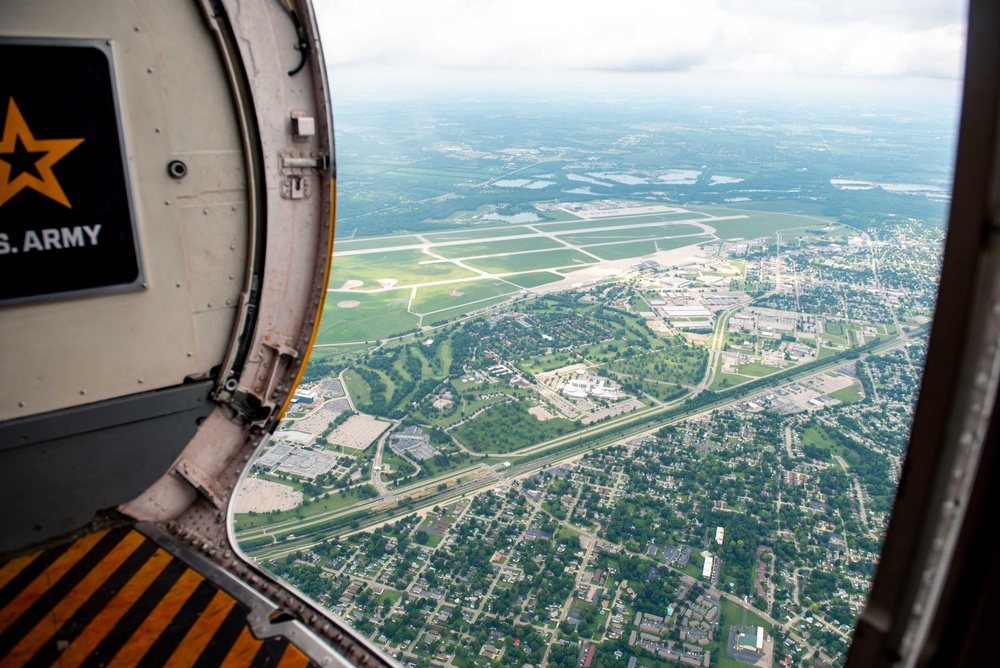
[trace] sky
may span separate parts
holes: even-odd
[[[518,73],[526,77],[579,73],[680,73],[756,77],[795,76],[819,78],[960,80],[964,61],[966,0],[600,0],[421,0],[415,3],[396,0],[314,0],[331,77],[378,73],[422,72],[430,76],[458,76],[490,72]]]

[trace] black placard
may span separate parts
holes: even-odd
[[[54,296],[136,289],[144,285],[125,166],[111,49],[106,43],[93,41],[15,40],[0,40],[0,206],[0,302],[46,299]]]

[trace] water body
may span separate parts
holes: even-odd
[[[671,169],[659,176],[659,181],[673,185],[696,185],[698,176],[703,172],[699,170]]]
[[[710,185],[739,183],[745,180],[743,178],[715,175],[711,176],[711,181]]]
[[[578,181],[608,187],[614,185],[604,181],[600,181],[590,177],[572,173],[567,175],[566,179],[573,181]]]
[[[626,174],[598,173],[588,173],[588,175],[596,178],[609,180],[628,185],[646,184],[648,181],[644,178]]]

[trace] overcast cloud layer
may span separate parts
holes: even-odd
[[[422,0],[414,3],[397,0],[315,0],[328,63],[333,69],[379,66],[451,70],[620,71],[652,71],[864,77],[908,77],[961,78],[964,56],[966,3],[960,0],[623,0]]]

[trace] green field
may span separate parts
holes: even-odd
[[[451,432],[457,440],[471,450],[482,453],[501,454],[514,451],[545,441],[573,430],[575,424],[563,418],[555,418],[544,421],[540,421],[527,412],[529,408],[520,401],[490,407],[472,420]]]
[[[606,260],[616,260],[643,256],[652,254],[656,252],[656,246],[652,240],[625,243],[591,246],[587,250],[591,253]]]
[[[470,304],[470,308],[474,308],[473,302],[520,291],[518,287],[502,280],[493,280],[486,279],[477,281],[422,287],[417,289],[417,295],[412,304],[411,309],[414,313],[425,314],[433,314],[434,312]]]
[[[422,235],[433,243],[437,243],[451,241],[470,240],[474,240],[483,238],[520,235],[529,232],[521,227],[501,226],[490,226],[465,229],[453,231],[427,233]]]
[[[613,260],[632,258],[651,254],[657,251],[671,250],[677,248],[709,242],[713,240],[711,236],[703,235],[634,242],[626,243],[597,245],[586,247],[587,251],[604,259]]]
[[[837,444],[826,434],[824,429],[820,427],[810,427],[805,429],[802,435],[802,443],[811,445],[828,450],[832,450]]]
[[[781,369],[777,367],[769,367],[756,362],[739,365],[739,374],[744,375],[758,377],[766,376],[780,371]]]
[[[725,374],[717,371],[715,378],[709,389],[716,390],[724,389],[730,387],[752,380],[750,377],[732,374]]]
[[[744,215],[748,216],[742,219],[705,221],[716,229],[717,236],[721,239],[751,239],[765,237],[772,237],[776,231],[791,230],[815,226],[819,222],[816,219],[792,214],[761,212],[720,207],[700,206],[696,209],[718,216]]]
[[[410,236],[384,236],[386,237],[363,238],[335,238],[334,256],[336,262],[338,252],[380,249],[400,246],[419,245],[421,242],[418,238]]]
[[[416,327],[419,318],[406,310],[411,290],[406,290],[393,290],[371,294],[334,292],[329,294],[324,309],[319,333],[316,340],[317,344],[359,341],[373,341],[389,337]],[[357,301],[361,304],[353,308],[344,308],[337,305],[347,301]]]
[[[839,337],[844,337],[844,327],[842,324],[834,322],[826,321],[824,324],[824,328],[827,333]]]
[[[466,262],[468,265],[487,272],[499,274],[543,270],[568,266],[579,266],[598,262],[591,257],[577,251],[569,249],[558,250],[529,253],[515,254],[502,257],[484,258]]]
[[[850,386],[830,393],[830,396],[845,403],[856,403],[861,401],[864,397],[860,384],[856,381]]]
[[[607,227],[626,227],[636,224],[704,219],[708,215],[693,210],[679,213],[649,214],[635,216],[613,217],[577,221],[565,223],[537,223],[536,225],[548,233],[554,232],[561,233]],[[705,222],[711,224],[707,219]]]
[[[544,272],[531,272],[510,276],[505,279],[523,288],[532,288],[541,285],[562,280],[563,277],[557,274],[542,271]]]
[[[534,237],[486,242],[453,245],[447,246],[433,246],[431,252],[449,258],[461,258],[485,255],[494,255],[506,253],[516,253],[525,251],[554,249],[564,247],[557,242],[546,237],[538,236]]]
[[[679,223],[665,225],[636,227],[622,226],[616,229],[591,232],[579,234],[560,235],[560,238],[571,243],[580,245],[634,239],[634,240],[661,238],[699,234],[703,233],[703,229],[697,226]]]
[[[367,383],[352,370],[347,370],[344,374],[345,388],[356,404],[363,405],[370,402],[370,389]]]
[[[394,251],[375,252],[346,256],[334,256],[329,286],[335,290],[349,280],[359,280],[364,282],[362,288],[368,290],[382,288],[377,281],[381,279],[395,279],[402,286],[434,281],[471,278],[477,275],[450,262],[440,262],[416,249]]]
[[[499,303],[511,298],[510,296],[498,296],[496,297],[477,302],[473,304],[467,304],[448,309],[424,316],[423,325],[436,325],[462,316],[470,312]]]

